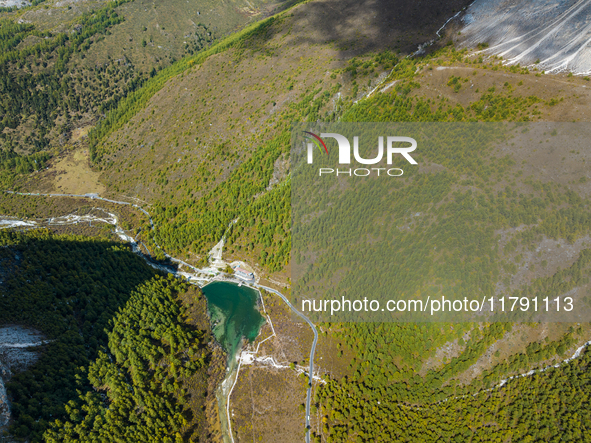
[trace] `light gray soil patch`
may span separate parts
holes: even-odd
[[[5,387],[5,384],[15,372],[24,370],[38,359],[38,354],[34,348],[47,342],[42,334],[35,330],[21,326],[4,326],[0,328],[0,434],[3,427],[9,423],[10,419],[10,408]]]

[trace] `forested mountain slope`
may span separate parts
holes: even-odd
[[[539,75],[520,68],[504,69],[496,59],[470,55],[447,46],[428,57],[405,58],[406,54],[427,40],[462,4],[442,6],[426,2],[401,9],[392,9],[390,3],[352,4],[327,1],[307,2],[254,26],[199,55],[184,59],[159,75],[107,116],[91,136],[92,156],[112,194],[137,196],[155,204],[154,212],[159,227],[155,239],[168,250],[197,261],[217,242],[232,219],[240,218],[230,237],[230,254],[246,257],[273,272],[286,266],[289,244],[282,240],[288,237],[289,181],[285,179],[288,166],[289,129],[291,122],[341,119],[425,121],[502,120],[545,118],[570,121],[588,115],[589,95],[583,80]],[[354,20],[365,23],[362,33]],[[365,98],[379,83],[384,85]],[[370,109],[376,101],[380,103],[379,109]],[[431,11],[426,17],[416,11]]]
[[[159,276],[125,246],[112,242],[71,235],[55,235],[43,230],[19,233],[0,230],[0,260],[3,271],[3,280],[0,286],[0,323],[5,324],[23,324],[34,327],[45,334],[50,342],[41,349],[40,359],[27,371],[15,374],[7,385],[13,417],[10,430],[14,436],[39,441],[85,441],[93,435],[117,435],[131,441],[141,438],[147,441],[178,441],[177,434],[187,439],[192,435],[204,437],[209,432],[204,412],[208,367],[211,363],[210,335],[205,312],[205,303],[198,288],[182,284],[171,276],[167,279]]]
[[[281,8],[281,1],[270,7],[265,0],[250,2],[233,1],[222,4],[206,0],[188,2],[183,0],[159,1],[135,0],[62,2],[55,0],[35,1],[33,6],[22,8],[0,8],[0,102],[0,167],[5,175],[11,172],[27,172],[40,169],[49,156],[55,154],[69,144],[79,141],[105,112],[115,107],[121,98],[137,88],[160,70],[183,56],[193,54],[209,46],[217,39],[253,20],[258,20],[269,12],[272,7]],[[44,153],[27,157],[40,151]]]
[[[414,4],[400,3],[401,9],[392,8],[390,2],[352,3],[321,1],[302,4],[250,28],[206,52],[183,60],[151,81],[107,117],[91,137],[92,155],[111,191],[134,195],[158,204],[154,211],[158,220],[166,220],[156,238],[176,253],[187,254],[188,249],[199,258],[219,239],[228,223],[242,212],[258,214],[257,241],[244,246],[275,271],[285,266],[289,245],[280,239],[286,237],[289,184],[284,182],[289,144],[288,130],[292,121],[304,120],[333,119],[387,75],[411,48],[427,40],[462,3],[433,6],[430,1]],[[409,76],[414,68],[414,61],[406,61],[397,67],[392,75]],[[241,218],[237,230],[252,230],[240,224],[255,222],[249,215]],[[257,205],[275,207],[273,211],[260,211]],[[270,249],[261,252],[260,244]],[[418,11],[430,11],[426,17]]]
[[[453,48],[449,37],[434,46],[427,55],[406,59],[410,47],[434,35],[417,35],[405,26],[413,12],[408,10],[391,28],[375,23],[386,16],[365,4],[359,11],[366,23],[374,23],[376,27],[324,27],[316,23],[341,22],[354,5],[321,1],[303,4],[253,28],[207,54],[180,62],[167,78],[163,75],[108,118],[92,140],[93,156],[112,192],[135,195],[153,201],[158,243],[196,263],[222,235],[231,220],[238,219],[228,239],[230,257],[246,259],[264,273],[280,271],[290,264],[290,181],[286,175],[290,124],[294,121],[572,121],[589,119],[591,98],[586,80],[566,75],[549,77],[538,70],[504,66],[498,58]],[[318,390],[312,427],[317,441],[379,440],[424,441],[493,441],[514,435],[518,439],[555,438],[562,431],[576,441],[581,436],[588,391],[585,359],[529,379],[511,382],[508,389],[471,398],[472,393],[488,388],[506,376],[560,361],[588,338],[588,326],[484,324],[441,325],[405,325],[340,324],[326,326],[326,340],[338,342],[338,352],[328,346],[320,355],[325,365],[345,368],[346,373]],[[586,180],[572,182],[568,172],[585,173],[578,166],[586,154],[570,153],[555,188],[540,188],[529,182],[518,189],[533,198],[540,193],[577,193],[573,206],[582,214],[589,210]],[[475,172],[479,178],[464,182],[461,194],[449,194],[451,208],[464,208],[471,200],[468,189],[492,197],[513,179],[495,174],[493,166]],[[512,266],[521,266],[523,256],[539,238],[524,236],[512,240],[505,250],[512,258],[502,277],[511,285]],[[421,159],[443,174],[465,174],[441,152]],[[589,232],[578,223],[555,237],[569,248],[579,248],[572,242]],[[582,392],[579,402],[548,403],[563,388],[568,399]],[[506,196],[516,210],[525,198],[512,193]],[[529,397],[512,394],[526,390],[529,382],[537,386]],[[533,416],[524,413],[534,404],[544,405]],[[452,411],[468,409],[472,415],[454,415]],[[586,252],[580,252],[581,266],[586,266]],[[550,407],[560,416],[550,422]],[[578,264],[563,272],[578,272]],[[347,355],[350,361],[339,361],[339,355]],[[429,192],[431,180],[423,181]]]

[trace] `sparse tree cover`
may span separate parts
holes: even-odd
[[[18,6],[12,6],[8,7],[0,7],[0,13],[5,12],[12,12],[16,11],[20,9]],[[33,0],[29,3],[31,3],[31,6],[36,6],[46,1],[47,0]]]
[[[117,107],[108,112],[105,117],[89,135],[89,141],[91,152],[91,158],[100,165],[105,153],[105,148],[102,144],[110,134],[124,126],[133,116],[146,107],[150,99],[171,79],[189,69],[202,63],[211,56],[232,48],[241,48],[245,39],[254,38],[263,33],[277,20],[274,16],[255,23],[213,45],[208,49],[200,52],[193,56],[185,57],[158,73],[154,72],[151,79],[141,88],[131,94],[119,103]]]
[[[70,131],[71,119],[96,109],[99,101],[108,108],[116,104],[120,94],[134,89],[141,84],[142,78],[124,73],[122,86],[111,80],[111,84],[103,84],[100,78],[105,69],[99,66],[93,71],[70,70],[69,63],[72,56],[88,51],[92,42],[109,28],[122,22],[122,18],[115,12],[115,8],[129,0],[111,1],[101,9],[81,15],[77,28],[68,33],[40,32],[31,24],[17,24],[7,18],[0,19],[0,95],[2,103],[0,107],[0,149],[13,157],[17,148],[31,152],[49,149],[51,131],[57,130],[59,134]],[[31,119],[36,123],[34,129],[21,140],[14,137],[14,133],[3,129],[15,130]],[[28,37],[36,37],[39,42],[21,47],[17,46]]]
[[[15,23],[10,15],[0,17],[0,183],[5,187],[10,186],[16,176],[42,168],[38,156],[42,155],[45,161],[49,156],[49,151],[58,144],[64,145],[73,129],[115,108],[120,100],[143,84],[148,78],[153,77],[165,63],[157,58],[151,69],[145,68],[137,69],[127,57],[116,60],[110,60],[89,68],[78,62],[90,51],[93,44],[103,40],[113,27],[123,22],[123,18],[116,11],[118,7],[132,0],[118,0],[109,2],[99,9],[82,14],[73,28],[63,32],[38,31],[33,24]],[[205,25],[199,24],[192,43],[185,45],[185,52],[191,54],[210,44],[213,38]]]

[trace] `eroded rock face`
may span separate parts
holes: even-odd
[[[10,412],[6,390],[4,385],[3,380],[7,379],[10,375],[10,371],[0,362],[0,429],[8,424],[10,417]]]
[[[591,0],[540,0],[535,2],[522,0],[476,0],[468,9],[463,17],[462,44],[468,47],[474,47],[480,43],[487,43],[489,47],[486,52],[503,57],[510,64],[519,64],[523,66],[534,65],[547,72],[571,72],[582,75],[591,74],[591,49],[587,44],[591,38],[591,24],[589,20],[591,13]]]
[[[29,6],[32,4],[28,1],[24,0],[0,0],[0,7],[13,7],[15,6],[20,8],[21,7]]]
[[[44,337],[38,331],[21,326],[0,326],[0,433],[3,427],[7,425],[10,419],[10,407],[7,396],[5,385],[13,373],[24,370],[38,359],[38,354],[36,347],[45,343]]]

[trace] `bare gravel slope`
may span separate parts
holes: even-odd
[[[533,2],[521,0],[476,0],[468,9],[463,17],[462,44],[471,48],[481,43],[487,43],[491,46],[486,51],[503,57],[509,64],[532,65],[539,63],[539,67],[547,72],[564,72],[568,71],[581,75],[588,75],[591,71],[591,49],[588,45],[591,41],[591,0],[542,0]]]

